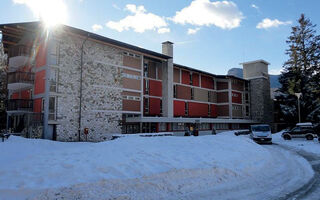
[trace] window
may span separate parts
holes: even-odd
[[[146,98],[144,100],[144,112],[145,114],[149,114],[149,100],[150,99]]]
[[[183,131],[185,129],[184,124],[185,123],[172,123],[172,130],[175,131]]]
[[[208,116],[212,115],[211,114],[211,107],[209,103],[208,105]]]
[[[210,124],[208,123],[201,123],[200,126],[200,130],[210,130]]]
[[[129,74],[125,73],[122,73],[122,77],[125,78],[134,79],[139,80],[142,78],[140,76],[136,75]]]
[[[191,100],[194,100],[194,88],[191,88]]]
[[[185,105],[185,115],[188,116],[188,102],[186,102]]]
[[[208,91],[208,102],[211,102],[211,93],[212,92]]]
[[[193,84],[192,73],[189,73],[190,79],[190,85],[192,85]]]
[[[50,92],[57,92],[58,80],[58,69],[51,69],[50,74]]]
[[[216,129],[225,130],[229,129],[229,128],[228,124],[224,123],[225,124],[219,123],[218,123],[214,125]]]
[[[149,94],[149,80],[145,80],[145,94]]]
[[[159,131],[166,131],[167,127],[166,123],[161,122],[160,124],[159,122]]]
[[[249,103],[249,94],[247,93],[245,93],[245,103]]]
[[[175,84],[173,87],[173,97],[176,98],[177,98],[177,89]]]
[[[57,101],[56,97],[49,97],[49,120],[56,120],[56,113]]]
[[[249,106],[246,106],[245,109],[245,114],[248,118],[249,114]]]
[[[160,100],[160,113],[162,116],[163,112],[163,105],[162,107],[163,103],[162,105],[162,100]]]
[[[148,63],[146,62],[144,62],[144,77],[148,77]]]
[[[60,43],[58,41],[54,41],[51,43],[52,45],[49,51],[50,51],[49,54],[49,64],[54,65],[58,65],[59,63],[59,59]]]

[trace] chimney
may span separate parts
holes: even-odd
[[[173,43],[169,41],[165,41],[167,42],[163,42],[162,45],[162,54],[172,57],[173,57]]]

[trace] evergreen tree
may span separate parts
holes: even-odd
[[[287,43],[289,46],[285,53],[290,57],[284,64],[283,68],[283,72],[280,77],[279,80],[282,86],[279,90],[280,94],[277,99],[280,103],[282,117],[289,122],[294,122],[298,121],[298,109],[296,93],[301,93],[302,95],[300,99],[301,113],[301,121],[318,121],[320,118],[320,100],[319,102],[320,87],[318,81],[320,77],[320,69],[319,65],[320,59],[320,36],[316,35],[315,27],[309,19],[305,18],[304,14],[302,14],[298,21],[298,25],[293,27],[292,28],[291,34],[288,38]]]
[[[0,39],[0,131],[6,127],[6,115],[5,102],[7,98],[7,66],[6,68],[7,62],[7,56],[8,55],[4,54],[4,50],[1,38]]]

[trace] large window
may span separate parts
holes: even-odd
[[[52,65],[59,65],[60,44],[59,41],[54,41],[50,44],[52,44],[50,49],[49,50],[49,64]]]
[[[175,84],[173,87],[173,97],[176,98],[177,98],[177,88]]]
[[[57,104],[57,98],[53,96],[52,96],[50,97],[49,98],[49,120],[56,120]],[[44,112],[45,99],[43,97],[42,102],[42,112]]]
[[[49,97],[49,120],[56,120],[56,114],[57,102],[57,98],[55,97]]]
[[[191,88],[191,100],[194,100],[194,88]]]
[[[145,80],[145,94],[149,94],[149,80]]]
[[[57,92],[58,84],[58,69],[54,69],[52,68],[50,72],[50,92]]]

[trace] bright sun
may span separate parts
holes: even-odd
[[[15,3],[20,4],[24,4],[28,6],[32,11],[36,17],[41,19],[45,24],[47,27],[51,27],[56,25],[59,24],[66,23],[67,17],[67,9],[66,5],[63,0],[14,0]]]

